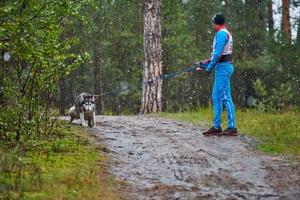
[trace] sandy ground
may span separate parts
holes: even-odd
[[[300,169],[299,164],[278,156],[267,156],[251,150],[250,145],[241,137],[203,137],[200,133],[205,127],[195,126],[164,119],[146,116],[97,116],[97,125],[94,130],[99,138],[107,144],[107,149],[103,150],[112,158],[111,167],[112,173],[118,178],[131,184],[128,190],[129,199],[248,199],[285,199],[300,200]]]

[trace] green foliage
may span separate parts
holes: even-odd
[[[71,199],[119,199],[119,197],[114,191],[115,187],[120,184],[112,179],[104,167],[107,163],[107,158],[99,153],[98,147],[94,146],[89,143],[91,139],[86,131],[81,128],[71,126],[65,123],[56,123],[52,133],[39,139],[30,139],[27,143],[14,148],[2,144],[0,147],[0,199]]]
[[[282,43],[280,37],[272,37],[266,26],[268,17],[266,0],[260,2],[227,0],[225,5],[222,5],[220,0],[205,1],[201,0],[190,0],[186,2],[170,0],[164,0],[162,4],[162,44],[163,72],[167,73],[180,70],[200,60],[209,58],[214,34],[210,24],[212,15],[221,11],[227,16],[228,27],[234,38],[234,61],[235,73],[232,78],[233,86],[233,97],[238,107],[247,107],[247,97],[255,95],[254,81],[259,78],[266,84],[269,90],[280,87],[281,83],[289,83],[295,93],[299,92],[300,76],[299,71],[299,47],[293,44],[289,45]],[[102,1],[86,1],[83,6],[79,8],[78,12],[84,19],[72,19],[73,25],[70,32],[78,37],[78,44],[71,50],[78,53],[83,50],[91,54],[91,59],[81,64],[79,68],[67,76],[60,77],[62,81],[63,95],[54,102],[64,109],[73,104],[74,96],[83,91],[99,94],[112,91],[113,95],[105,95],[97,100],[97,112],[102,114],[139,113],[143,59],[143,1],[128,1],[124,0],[114,1],[100,0]],[[212,78],[208,78],[202,73],[195,73],[168,81],[163,81],[164,107],[165,111],[183,111],[210,104],[210,100],[212,84]],[[299,107],[300,103],[299,95],[294,95],[289,103]],[[129,86],[124,93],[119,86],[124,83]],[[276,29],[276,33],[281,31]]]
[[[98,113],[106,114],[139,113],[143,60],[144,62],[143,41],[143,0],[120,0],[116,1],[104,0],[95,1],[89,0],[24,0],[22,1],[0,1],[0,8],[0,104],[0,144],[11,151],[1,150],[1,180],[4,184],[5,190],[9,190],[12,199],[20,196],[21,191],[40,190],[44,168],[55,169],[50,176],[57,180],[53,173],[63,164],[58,160],[65,160],[73,165],[76,160],[71,156],[77,152],[89,153],[82,149],[85,140],[76,140],[55,125],[56,114],[50,109],[60,106],[60,112],[73,103],[75,95],[83,91],[98,94],[103,94],[110,91],[109,95],[101,96],[97,101]],[[264,0],[257,3],[253,1],[229,0],[222,6],[220,1],[190,0],[185,3],[183,1],[163,0],[162,5],[162,25],[163,73],[178,71],[195,62],[209,57],[214,33],[210,24],[212,15],[220,11],[225,13],[229,29],[234,36],[235,73],[232,79],[233,84],[233,97],[238,107],[247,107],[246,100],[248,96],[256,96],[258,100],[258,110],[270,111],[285,110],[300,106],[300,76],[299,39],[290,45],[281,39],[281,30],[276,30],[275,38],[266,27],[267,16],[266,7],[268,1]],[[184,111],[210,104],[212,79],[201,73],[194,73],[164,82],[163,89],[165,111]],[[294,117],[290,125],[294,127],[287,140],[278,131],[283,125],[290,114],[286,114],[274,131],[266,125],[265,130],[278,132],[276,136],[271,135],[273,146],[268,139],[264,151],[284,152],[288,149],[297,151],[292,140],[299,142]],[[262,123],[278,122],[275,114],[239,112],[240,117],[255,119],[257,114]],[[247,126],[249,119],[239,125],[247,132],[255,134],[260,130],[255,124],[264,125],[251,120],[253,127]],[[48,191],[34,194],[21,192],[24,198],[42,199],[52,192]],[[198,120],[199,113],[189,114],[189,120]],[[76,196],[81,187],[77,185],[73,191],[65,190]],[[20,151],[19,146],[25,147],[32,155]],[[9,52],[11,59],[5,61],[1,58]],[[55,198],[64,198],[65,192],[58,189],[60,195]],[[48,188],[54,188],[49,178]],[[77,182],[72,176],[65,178]],[[43,154],[38,157],[33,151]],[[49,161],[58,164],[50,166]],[[67,155],[59,158],[58,154]],[[74,158],[82,159],[82,155]],[[279,144],[277,149],[275,142]],[[54,136],[52,141],[50,136]]]
[[[97,94],[110,93],[102,96],[97,100],[97,111],[103,113],[114,113],[137,112],[139,109],[139,101],[141,85],[140,84],[143,59],[143,40],[142,17],[142,5],[141,1],[104,1],[88,1],[80,10],[81,15],[85,16],[85,20],[73,20],[74,25],[71,30],[78,38],[78,44],[71,49],[76,52],[85,51],[91,55],[91,59],[81,64],[80,67],[68,76],[61,77],[63,94],[56,99],[60,104],[63,110],[74,102],[74,97],[83,91]],[[129,89],[124,90],[124,86]]]
[[[288,108],[290,103],[294,96],[294,92],[293,92],[291,84],[287,83],[281,83],[278,88],[273,88],[272,91],[272,96],[271,94],[272,101],[276,108],[279,109],[283,109]]]
[[[21,65],[20,61],[25,61],[29,67],[22,71],[21,78],[28,77],[37,80],[34,85],[42,86],[49,85],[49,90],[55,98],[51,98],[56,106],[60,105],[62,112],[65,108],[73,103],[74,96],[83,91],[99,94],[112,91],[114,95],[105,95],[97,100],[97,105],[98,112],[107,113],[135,113],[139,111],[143,57],[143,2],[138,0],[130,1],[110,1],[106,0],[96,1],[85,0],[81,1],[31,1],[17,2],[7,1],[1,4],[1,11],[0,42],[0,51],[10,51],[16,66]],[[275,38],[268,31],[266,22],[268,18],[267,7],[268,1],[262,1],[258,3],[228,0],[224,6],[219,0],[208,1],[190,0],[186,2],[166,0],[162,3],[162,25],[163,69],[165,73],[179,70],[195,62],[210,57],[213,32],[210,25],[211,17],[216,12],[225,12],[229,29],[234,36],[235,58],[234,65],[236,72],[233,78],[233,96],[238,106],[243,107],[247,106],[246,99],[256,94],[252,82],[259,78],[270,88],[279,88],[281,84],[288,82],[295,93],[299,92],[299,46],[282,42],[279,36]],[[186,110],[210,103],[211,81],[203,75],[195,74],[190,76],[164,82],[163,87],[165,110],[173,111]],[[15,86],[18,78],[18,72],[8,80],[2,81],[1,85],[12,85],[14,89],[4,88],[7,96],[12,96],[20,86]],[[297,106],[300,102],[299,95],[294,95],[290,103]],[[117,88],[123,83],[129,86],[129,91],[122,92]],[[3,63],[4,69],[13,68],[11,64]],[[60,83],[55,86],[53,84],[59,77]],[[47,91],[37,91],[36,94],[47,93]],[[38,103],[45,102],[45,98],[41,98]],[[276,35],[280,35],[280,30],[276,30]],[[49,83],[45,83],[47,78]]]
[[[257,79],[254,83],[254,87],[256,92],[259,97],[259,100],[257,106],[258,109],[264,111],[268,108],[265,107],[269,105],[267,104],[271,102],[268,102],[269,99],[268,98],[268,93],[267,89],[266,84],[265,84],[259,79]]]
[[[1,3],[2,10],[0,24],[0,51],[2,54],[7,53],[11,54],[11,59],[6,61],[1,60],[1,80],[0,85],[3,89],[1,96],[3,102],[0,106],[1,114],[1,137],[6,137],[14,132],[16,141],[20,141],[22,135],[33,137],[34,135],[45,134],[51,130],[51,124],[49,107],[51,99],[51,94],[55,91],[56,82],[61,74],[70,72],[83,61],[87,54],[74,54],[69,50],[79,41],[72,35],[68,35],[66,31],[71,24],[68,20],[77,15],[79,5],[70,0],[62,1],[39,1],[27,0],[25,1],[6,1]]]
[[[254,87],[257,95],[259,99],[257,106],[258,109],[262,111],[268,111],[281,110],[283,111],[289,108],[290,108],[291,102],[294,96],[293,93],[291,84],[287,83],[282,83],[278,86],[276,88],[268,89],[265,83],[262,82],[262,80],[258,79],[254,82]]]

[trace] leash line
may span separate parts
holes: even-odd
[[[196,70],[198,66],[198,64],[194,64],[194,65],[187,67],[184,69],[180,71],[167,73],[168,74],[163,74],[159,76],[154,77],[152,80],[150,80],[142,82],[143,85],[153,84],[155,81],[160,80],[167,80],[175,78],[185,73],[190,73],[196,71]]]
[[[196,71],[196,70],[199,66],[198,64],[194,64],[191,66],[187,67],[180,71],[167,73],[168,74],[163,74],[159,76],[153,77],[152,80],[145,81],[140,84],[142,85],[150,85],[155,83],[156,81],[161,80],[169,80],[177,77],[185,73],[191,73]],[[111,94],[121,93],[119,92],[114,92],[114,90],[112,90],[103,93],[97,96],[106,96]]]

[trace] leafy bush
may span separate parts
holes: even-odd
[[[256,94],[258,98],[258,103],[256,106],[258,110],[265,111],[277,111],[284,110],[288,109],[291,105],[291,101],[294,97],[291,84],[289,83],[282,83],[277,86],[277,87],[270,89],[268,89],[266,84],[260,79],[257,79],[254,83],[254,87]]]
[[[48,135],[42,135],[39,139],[35,138],[27,140],[26,144],[20,144],[16,147],[11,147],[0,144],[0,199],[7,199],[11,200],[18,199],[37,199],[35,200],[45,199],[118,199],[119,193],[115,193],[112,188],[119,184],[114,181],[105,169],[107,158],[98,151],[100,150],[86,141],[91,139],[85,129],[58,122],[54,124],[53,131]]]
[[[0,74],[4,78],[0,80],[1,91],[0,102],[0,108],[1,112],[0,116],[1,140],[5,140],[13,142],[21,142],[22,136],[31,137],[38,136],[42,134],[47,134],[51,129],[53,123],[50,119],[50,113],[51,95],[56,89],[57,81],[62,74],[68,74],[78,66],[88,55],[83,52],[79,53],[72,53],[71,48],[77,43],[77,39],[71,34],[63,34],[68,30],[72,22],[70,18],[76,16],[81,3],[75,4],[74,1],[69,0],[61,2],[57,1],[46,2],[41,0],[37,1],[28,0],[30,1],[6,1],[1,3],[0,42],[0,55],[7,55],[0,60],[1,67]]]

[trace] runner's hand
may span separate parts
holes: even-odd
[[[196,70],[197,71],[201,71],[204,70],[200,67],[197,67]]]

